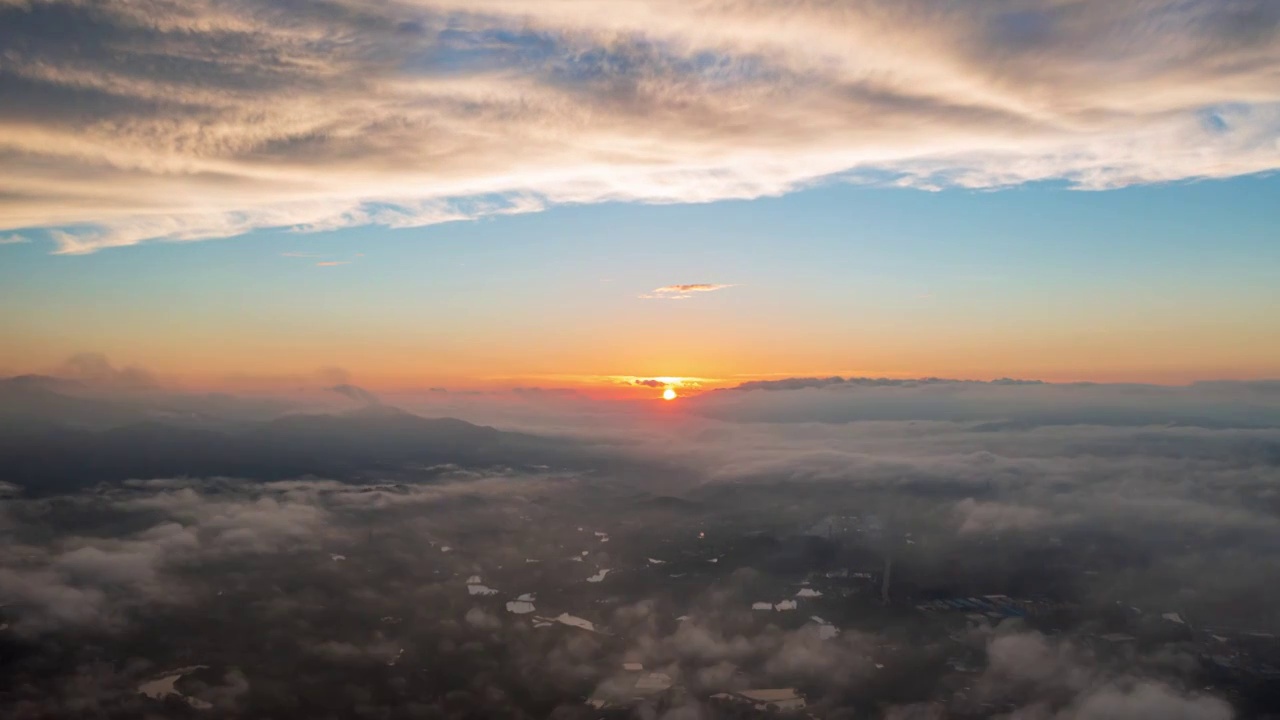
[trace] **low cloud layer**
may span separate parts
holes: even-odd
[[[26,376],[0,384],[14,398],[0,427],[0,495],[0,643],[24,682],[0,696],[4,717],[151,716],[180,702],[228,716],[371,716],[600,717],[587,701],[624,704],[641,717],[714,717],[738,701],[716,696],[763,688],[798,688],[815,717],[1105,719],[1138,717],[1218,720],[1253,717],[1277,702],[1271,672],[1280,620],[1270,589],[1280,584],[1280,433],[1272,384],[1211,383],[1181,388],[929,380],[799,379],[713,392],[653,409],[554,393],[386,395],[378,406],[349,407],[363,398],[345,370],[327,367],[311,381],[321,405],[226,415],[246,400],[222,398],[199,414],[157,410],[192,406],[180,393],[115,386],[85,399],[83,384]],[[171,680],[158,701],[137,688]],[[635,699],[641,683],[673,690]],[[442,414],[495,423],[483,428]]]
[[[1022,706],[1011,716],[1039,720],[1116,720],[1123,718],[1164,718],[1183,720],[1230,720],[1234,715],[1231,706],[1219,698],[1181,690],[1172,684],[1144,677],[1143,659],[1130,659],[1124,668],[1116,668],[1086,650],[1061,639],[1050,639],[1039,633],[1012,630],[997,633],[987,641],[986,652],[989,666],[977,681],[977,696],[988,702],[1004,700]]]
[[[1280,381],[1201,382],[1186,386],[1090,383],[1049,383],[1033,380],[1000,379],[988,382],[932,378],[910,379],[826,377],[746,382],[735,388],[710,392],[690,401],[693,412],[715,418],[746,422],[838,423],[879,420],[987,421],[986,429],[1081,424],[1129,426],[1184,425],[1206,427],[1271,428],[1280,426]]]
[[[603,200],[695,202],[779,194],[826,179],[927,188],[989,188],[1050,179],[1089,189],[1269,171],[1280,165],[1280,86],[1275,76],[1280,8],[1267,0],[1160,0],[1144,2],[1026,0],[961,7],[943,0],[860,0],[849,3],[615,0],[604,8],[557,0],[398,0],[374,5],[342,2],[290,4],[274,0],[113,2],[88,4],[66,0],[0,1],[0,86],[7,101],[0,113],[0,230],[48,229],[59,253],[82,253],[151,240],[187,241],[228,236],[266,227],[322,230],[369,223],[399,228]]]

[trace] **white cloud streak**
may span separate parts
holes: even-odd
[[[735,286],[731,284],[694,283],[696,284],[681,284],[659,287],[646,294],[640,295],[640,299],[656,299],[679,300],[688,299],[697,293],[709,293]]]
[[[613,0],[604,7],[565,0],[426,0],[286,6],[270,0],[105,2],[0,2],[0,39],[6,48],[0,86],[9,101],[0,119],[0,228],[50,228],[59,253],[82,253],[151,240],[190,241],[234,235],[269,226],[314,231],[369,224],[400,228],[597,201],[696,202],[775,195],[831,178],[926,188],[989,188],[1050,179],[1089,189],[1263,172],[1280,167],[1279,7],[1265,0],[1117,3],[1107,0],[1017,0],[960,7],[942,0],[860,0],[848,2]]]

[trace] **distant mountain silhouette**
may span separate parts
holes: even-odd
[[[183,476],[232,476],[267,480],[312,475],[343,479],[357,479],[399,472],[413,472],[421,476],[442,472],[441,466],[480,467],[580,466],[582,459],[571,442],[503,431],[451,418],[425,418],[389,406],[375,405],[342,414],[293,414],[262,422],[238,423],[231,427],[214,429],[141,418],[149,415],[104,401],[66,396],[48,389],[41,382],[9,380],[0,385],[0,399],[18,398],[22,403],[16,407],[4,402],[6,423],[0,425],[0,465],[4,480],[23,486],[31,495],[61,492],[130,479]],[[108,420],[130,422],[101,430]]]
[[[103,428],[141,420],[145,415],[138,409],[110,401],[70,394],[84,390],[82,386],[74,381],[39,375],[23,375],[0,380],[0,428],[15,425],[27,427],[52,424],[88,428]]]

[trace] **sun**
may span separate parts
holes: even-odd
[[[677,393],[674,388],[670,387],[666,387],[662,394],[662,398],[666,401],[672,401],[678,397]]]

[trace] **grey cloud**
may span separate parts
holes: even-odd
[[[377,395],[360,387],[348,384],[342,384],[327,388],[331,391],[342,395],[362,404],[371,406],[382,404]]]
[[[1229,705],[1218,698],[1185,695],[1162,683],[1150,682],[1140,682],[1129,688],[1110,686],[1100,689],[1079,700],[1076,706],[1060,714],[1061,720],[1125,720],[1137,718],[1158,718],[1172,720],[1230,720],[1234,715]]]
[[[396,485],[355,485],[326,480],[299,480],[265,483],[233,479],[160,479],[128,483],[125,488],[105,493],[64,496],[55,499],[17,500],[6,511],[7,532],[17,537],[44,537],[41,518],[58,507],[76,517],[97,518],[108,535],[86,534],[65,535],[52,544],[34,545],[10,542],[0,554],[0,602],[22,608],[20,632],[41,633],[52,629],[86,627],[110,631],[124,626],[128,610],[150,603],[193,603],[189,581],[180,580],[190,569],[235,558],[320,552],[327,544],[351,542],[350,523],[368,524],[373,518],[416,518],[432,506],[471,508],[478,516],[481,506],[501,515],[529,502],[529,495],[555,491],[558,484],[527,476],[444,473],[432,484]],[[363,657],[383,662],[392,651],[381,640],[360,650]],[[435,530],[410,524],[409,532],[433,538]],[[523,563],[527,549],[511,549],[510,563]],[[540,554],[551,557],[560,550],[543,549]],[[327,655],[341,654],[335,645]],[[505,516],[492,522],[509,522]]]
[[[773,625],[758,626],[759,615],[748,610],[748,586],[759,579],[758,572],[745,567],[732,574],[726,584],[706,588],[697,599],[689,617],[666,632],[658,621],[666,614],[650,600],[617,611],[609,626],[627,639],[626,658],[693,684],[695,688],[713,691],[734,687],[754,680],[784,685],[803,682],[820,683],[829,687],[855,686],[874,672],[870,658],[874,645],[873,638],[851,629],[835,639],[823,639],[815,624],[806,624],[794,629],[783,629]]]
[[[105,356],[99,353],[79,353],[67,359],[59,370],[58,375],[109,389],[130,390],[149,389],[155,387],[156,382],[151,373],[144,369],[131,366],[118,368],[111,364]]]
[[[480,608],[470,608],[464,617],[465,622],[474,627],[481,630],[497,630],[502,627],[502,623],[500,619],[494,615],[487,612]]]
[[[1137,666],[1113,668],[1066,641],[1050,639],[1036,632],[1015,631],[998,634],[987,646],[988,666],[978,681],[978,693],[990,700],[1011,700],[1020,707],[1012,716],[1066,720],[1118,720],[1122,718],[1178,718],[1188,720],[1227,720],[1235,716],[1229,704],[1218,698],[1180,691],[1168,683],[1142,677],[1146,658],[1140,658]]]
[[[168,573],[176,568],[238,554],[287,552],[316,547],[322,538],[332,537],[335,530],[327,527],[328,513],[314,499],[292,494],[282,498],[245,496],[244,489],[228,495],[225,483],[222,493],[206,495],[189,486],[176,490],[159,489],[100,498],[82,497],[83,512],[160,514],[163,520],[119,537],[72,536],[61,541],[60,545],[42,550],[15,548],[0,556],[0,595],[8,602],[28,608],[19,627],[24,631],[37,632],[61,626],[85,626],[108,630],[123,623],[122,610],[146,602],[183,602],[182,591]],[[13,525],[19,531],[43,503],[23,502],[23,514]]]
[[[989,502],[979,502],[970,497],[956,503],[955,511],[961,520],[959,531],[962,534],[992,532],[998,532],[1006,530],[1023,530],[1046,525],[1049,519],[1045,512],[1036,508]]]
[[[326,510],[318,504],[315,496],[300,493],[294,484],[285,484],[279,496],[273,496],[270,485],[257,497],[245,494],[246,486],[224,485],[223,492],[231,490],[231,495],[201,493],[198,488],[188,487],[139,497],[118,500],[116,506],[127,509],[160,511],[170,520],[186,523],[201,533],[201,543],[207,548],[234,551],[268,551],[309,546],[315,543],[328,518]],[[174,548],[173,536],[182,537],[181,544],[187,544],[186,527],[174,522],[166,522],[142,533],[140,537],[152,543]],[[325,483],[318,483],[320,489],[330,487]]]
[[[323,384],[330,386],[340,386],[350,384],[352,380],[350,372],[343,368],[334,366],[321,368],[316,374]]]
[[[360,645],[344,642],[331,640],[319,643],[309,648],[309,651],[319,656],[335,662],[370,662],[385,663],[395,658],[400,648],[394,641],[382,640]]]
[[[114,585],[140,585],[154,580],[156,575],[156,559],[153,552],[136,552],[103,550],[92,546],[87,546],[66,553],[57,558],[56,567],[74,579]]]
[[[798,377],[775,380],[748,381],[731,388],[730,391],[770,390],[792,390],[841,386],[850,388],[869,387],[894,387],[911,388],[942,385],[962,386],[967,385],[1015,386],[1020,385],[1044,385],[1044,381],[1001,378],[987,382],[954,380],[938,378],[895,379],[891,378],[849,377],[832,376],[823,378]]]
[[[25,616],[17,627],[38,631],[51,626],[70,625],[104,625],[114,620],[108,615],[108,603],[106,595],[101,589],[90,587],[79,587],[69,584],[59,574],[48,571],[24,571],[0,566],[0,590],[8,604],[33,607],[37,612]]]
[[[834,640],[825,640],[820,637],[816,626],[807,625],[798,630],[786,634],[781,643],[770,655],[765,668],[768,673],[781,682],[818,681],[840,685],[854,683],[868,676],[874,670],[869,655],[872,645],[853,632],[846,632]]]
[[[197,681],[192,682],[189,688],[189,695],[204,701],[215,707],[224,710],[235,710],[243,698],[250,690],[250,682],[243,672],[235,667],[223,674],[222,682],[212,685]]]
[[[827,378],[790,378],[779,380],[763,381],[750,381],[740,384],[733,389],[737,390],[794,390],[813,387],[824,387],[841,384],[845,382],[844,378],[835,376]]]
[[[314,546],[318,540],[318,531],[322,529],[326,519],[325,510],[311,505],[295,502],[281,502],[271,498],[260,498],[252,502],[211,503],[195,514],[200,526],[214,533],[211,542],[214,546],[236,551],[272,551]]]
[[[1050,686],[1081,690],[1090,682],[1090,673],[1087,669],[1087,659],[1076,654],[1076,650],[1068,644],[1054,642],[1037,632],[1027,632],[1001,635],[991,640],[987,648],[988,664],[986,682],[1002,688],[1009,685],[1030,684],[1041,687]],[[990,692],[1000,691],[991,687]]]
[[[448,399],[450,411],[486,413],[558,435],[562,459],[586,452],[592,461],[572,471],[547,467],[370,464],[344,481],[303,476],[283,481],[217,477],[139,479],[51,497],[17,497],[3,503],[5,543],[0,543],[0,603],[18,633],[128,631],[142,618],[207,617],[215,630],[246,615],[263,624],[264,633],[238,633],[246,647],[297,647],[300,667],[362,667],[397,684],[446,657],[477,684],[455,697],[488,698],[506,670],[553,696],[577,698],[621,675],[620,662],[640,662],[699,694],[740,687],[805,686],[815,712],[845,707],[881,689],[896,693],[888,717],[928,717],[932,706],[910,704],[936,689],[918,686],[958,647],[987,668],[964,674],[974,700],[1040,720],[1157,712],[1221,718],[1219,701],[1180,690],[1198,677],[1199,659],[1179,640],[1158,651],[1095,652],[1081,637],[1107,631],[1090,620],[1077,632],[1041,636],[1012,621],[916,647],[891,626],[843,612],[877,593],[859,584],[847,600],[824,583],[826,568],[880,568],[880,554],[893,552],[896,582],[924,596],[955,592],[1062,593],[1084,608],[1142,608],[1147,625],[1174,609],[1198,628],[1217,617],[1265,632],[1280,626],[1266,589],[1280,581],[1276,462],[1280,428],[1006,422],[1011,409],[1064,404],[1062,419],[1090,420],[1102,399],[1139,417],[1211,399],[1217,417],[1267,394],[1231,382],[1190,388],[843,380],[828,387],[718,392],[710,400],[751,398],[764,413],[788,406],[792,422],[741,422],[735,414],[649,417],[608,403],[508,403],[498,412],[493,396]],[[569,612],[592,620],[608,634],[533,627],[529,617],[505,614],[503,603],[523,592],[536,592],[538,613]],[[873,416],[899,398],[914,418],[814,422],[809,411],[827,401],[844,411],[866,401]],[[286,686],[269,656],[247,672],[255,686],[229,705],[271,701]],[[803,580],[825,591],[795,613],[752,613],[750,602],[792,597]],[[218,667],[189,682],[196,695],[212,703],[216,686],[238,687]],[[474,573],[502,591],[493,598],[468,596],[464,579]],[[843,627],[839,637],[824,640],[806,616],[812,611]],[[865,522],[842,543],[831,539],[844,515]],[[374,711],[369,688],[355,687],[350,702]],[[584,583],[593,568],[616,568],[605,583]],[[381,422],[386,412],[351,414],[350,421]],[[607,544],[594,540],[596,527],[613,535]],[[712,565],[702,553],[724,554]],[[118,681],[130,698],[137,687]]]
[[[508,0],[401,0],[373,5],[263,1],[38,2],[0,4],[0,43],[8,52],[0,74],[0,126],[7,144],[0,190],[0,229],[49,228],[60,252],[83,252],[153,240],[187,241],[228,236],[267,226],[318,230],[361,224],[403,227],[538,210],[555,203],[613,200],[692,202],[779,194],[826,178],[917,186],[996,187],[1050,178],[1090,188],[1269,171],[1280,165],[1280,96],[1274,83],[1276,10],[1264,0],[1049,3],[1024,0],[959,10],[943,0],[825,2],[614,0],[603,13],[573,3]]]
[[[988,430],[996,430],[1045,425],[1087,424],[1129,426],[1184,424],[1208,427],[1280,427],[1280,398],[1269,392],[1271,382],[1223,382],[1178,386],[1074,383],[1060,384],[1008,379],[986,382],[932,378],[914,379],[846,378],[833,377],[750,382],[733,389],[712,391],[684,403],[699,413],[720,419],[753,422],[850,422],[874,420],[916,420],[989,421]]]
[[[643,418],[577,420],[547,416],[547,424],[633,439],[627,449],[669,464],[599,477],[546,472],[451,470],[422,482],[301,478],[276,483],[227,478],[140,480],[57,498],[17,500],[8,508],[16,542],[0,545],[0,597],[21,602],[22,632],[130,627],[134,617],[207,616],[216,631],[223,622],[261,622],[262,633],[236,633],[252,648],[297,644],[298,667],[280,670],[274,654],[245,671],[253,684],[218,668],[185,682],[184,691],[230,711],[246,703],[297,703],[287,690],[299,679],[342,670],[358,676],[334,695],[372,713],[378,709],[363,670],[390,689],[429,681],[443,656],[471,686],[449,685],[454,704],[492,702],[490,716],[512,701],[488,688],[535,687],[551,696],[576,698],[621,679],[620,662],[643,662],[647,671],[667,673],[696,697],[730,688],[801,685],[822,714],[933,672],[946,656],[937,646],[915,648],[891,627],[873,629],[822,610],[857,606],[832,592],[796,613],[753,614],[748,607],[762,586],[789,597],[806,571],[818,587],[823,575],[808,565],[783,579],[777,575],[833,546],[816,523],[830,513],[880,514],[885,537],[850,542],[899,548],[894,571],[937,588],[958,585],[979,593],[991,577],[983,563],[1034,564],[1017,545],[1046,546],[1044,533],[1058,533],[1088,561],[1132,553],[1133,568],[1092,581],[1119,583],[1112,594],[1147,608],[1176,609],[1198,619],[1216,602],[1263,628],[1275,619],[1263,589],[1279,576],[1270,557],[1277,527],[1258,498],[1274,485],[1274,471],[1246,448],[1273,440],[1277,431],[1073,426],[985,429],[972,422],[736,423],[693,417],[647,425]],[[1007,623],[970,634],[959,644],[989,664],[971,675],[976,697],[1036,720],[1142,715],[1146,708],[1173,717],[1217,720],[1224,704],[1177,688],[1195,672],[1177,644],[1159,656],[1094,657],[1086,646]],[[607,629],[607,635],[531,626],[528,618],[504,614],[503,601],[536,590],[539,613],[573,612]],[[713,567],[667,543],[706,527],[707,539],[727,552],[714,576],[678,566]],[[494,599],[468,596],[463,579],[474,573],[503,590]],[[936,717],[937,705],[912,705],[914,693],[885,717]],[[839,637],[824,640],[805,617],[811,611],[845,627]],[[677,572],[696,574],[655,593],[649,572]],[[620,570],[598,586],[581,581],[592,563]],[[646,540],[660,543],[666,566],[650,567]],[[991,536],[1011,529],[1027,534],[1011,547]],[[860,554],[830,558],[840,567],[873,561]],[[678,497],[653,497],[658,481],[679,487]],[[595,526],[614,533],[608,545],[592,540]],[[128,697],[136,696],[136,682],[114,681]],[[1091,553],[1088,543],[1106,543],[1107,553]],[[567,559],[590,547],[582,564]]]

